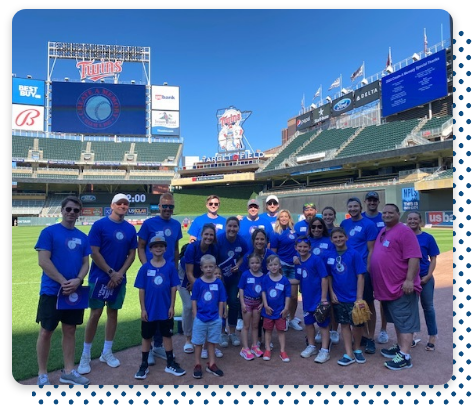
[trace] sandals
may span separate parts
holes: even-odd
[[[428,351],[435,351],[435,344],[429,342],[425,347],[425,350]]]

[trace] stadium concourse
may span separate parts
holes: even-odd
[[[93,385],[324,385],[440,385],[449,382],[452,376],[453,340],[452,318],[453,310],[452,296],[453,292],[453,250],[438,256],[435,274],[436,284],[434,301],[437,312],[437,320],[439,335],[434,352],[424,351],[428,336],[421,308],[421,332],[415,337],[421,340],[412,351],[413,368],[400,371],[391,371],[382,365],[386,359],[378,351],[383,347],[389,347],[391,342],[385,345],[376,344],[377,350],[374,355],[366,355],[367,363],[359,365],[339,366],[336,361],[344,354],[342,342],[331,347],[331,360],[321,365],[313,362],[313,358],[305,359],[298,356],[305,347],[304,333],[290,329],[287,333],[287,352],[292,361],[284,363],[278,358],[276,337],[273,333],[273,341],[276,348],[270,361],[256,360],[246,361],[239,356],[240,348],[231,346],[222,350],[225,356],[217,361],[225,376],[218,378],[206,372],[200,381],[193,378],[194,354],[185,354],[182,350],[185,339],[183,335],[177,334],[172,338],[177,361],[187,372],[184,376],[176,377],[164,372],[165,361],[157,358],[155,366],[151,366],[147,379],[140,381],[134,379],[134,375],[139,366],[141,355],[140,345],[114,354],[122,363],[118,368],[111,368],[97,359],[91,362],[92,371],[87,376]],[[55,371],[48,374],[52,384],[59,384],[60,371]],[[26,385],[36,385],[37,377],[19,382]],[[388,323],[388,332],[391,339],[396,337],[392,325]],[[299,317],[302,318],[299,305]],[[380,326],[379,319],[376,326]]]

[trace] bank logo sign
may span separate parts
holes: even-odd
[[[173,86],[152,86],[151,93],[151,102],[152,110],[175,111],[180,111],[179,87]]]

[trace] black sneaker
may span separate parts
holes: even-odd
[[[202,372],[202,368],[201,365],[195,365],[194,369],[193,376],[195,379],[201,379],[203,376]]]
[[[148,365],[146,362],[142,362],[138,371],[135,375],[135,379],[137,379],[141,380],[146,379],[147,375],[149,372]]]
[[[384,357],[393,359],[400,350],[399,346],[396,344],[394,345],[388,349],[384,348],[383,350],[382,348],[380,352]]]
[[[368,339],[366,340],[365,353],[370,354],[374,354],[376,351],[375,341],[372,339]]]
[[[411,358],[406,360],[405,356],[398,352],[393,359],[384,363],[385,367],[386,367],[391,370],[395,370],[408,369],[412,367],[412,363]]]
[[[366,346],[368,338],[364,337],[363,335],[360,342],[360,346]]]
[[[216,376],[221,377],[224,375],[223,371],[219,369],[216,365],[217,364],[214,364],[211,366],[207,363],[206,371],[210,373],[211,373]]]
[[[366,360],[362,352],[360,351],[354,351],[354,357],[357,363],[362,364],[363,364],[367,361]]]
[[[165,368],[165,372],[172,374],[176,376],[181,376],[185,374],[186,372],[185,370],[181,368],[179,364],[177,362],[173,361],[170,365]]]

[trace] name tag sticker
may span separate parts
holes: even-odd
[[[385,226],[384,222],[377,222],[377,227],[384,227]]]
[[[147,269],[147,276],[152,276],[152,277],[156,276],[156,270],[149,269],[148,271]]]
[[[218,285],[216,284],[210,284],[209,287],[210,290],[213,291],[218,291]]]
[[[255,278],[247,278],[247,284],[254,284],[255,282]]]
[[[305,227],[301,227],[300,230],[302,232],[303,232],[307,231],[307,227],[303,226]]]
[[[328,244],[326,243],[321,243],[319,247],[323,249],[327,249],[328,248]]]
[[[275,288],[279,290],[284,290],[284,285],[279,283],[277,283]]]
[[[383,246],[385,247],[389,247],[390,243],[387,239],[386,241],[383,242]]]
[[[361,226],[357,226],[353,229],[355,229],[355,231],[359,232],[363,229],[362,228]]]
[[[335,264],[335,259],[333,258],[328,258],[327,263],[327,264],[331,265]]]
[[[79,238],[73,238],[72,241],[76,244],[80,245],[81,243],[81,239]]]

